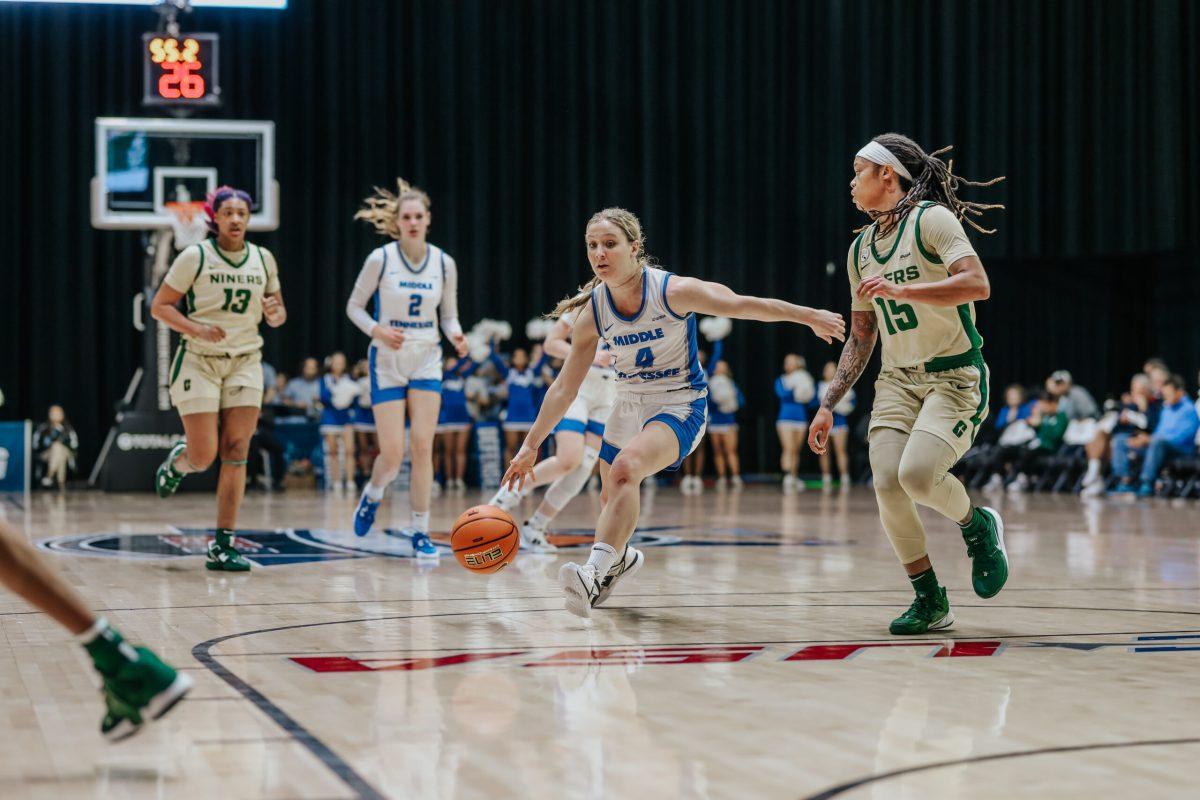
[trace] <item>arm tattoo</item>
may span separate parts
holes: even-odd
[[[852,311],[851,334],[844,347],[840,358],[835,377],[831,382],[821,406],[831,410],[840,401],[861,375],[873,351],[877,337],[877,321],[873,311]]]

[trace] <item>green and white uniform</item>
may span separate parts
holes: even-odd
[[[847,265],[854,311],[874,311],[881,340],[882,364],[869,429],[892,428],[907,433],[924,430],[949,443],[959,459],[968,450],[987,411],[989,376],[981,351],[983,340],[976,328],[973,302],[947,307],[880,298],[857,298],[857,288],[863,279],[880,275],[895,283],[905,285],[928,283],[947,279],[949,265],[963,257],[977,255],[956,216],[946,207],[925,201],[906,215],[895,231],[873,242],[874,224],[858,236],[850,248]]]
[[[210,342],[184,335],[170,367],[170,397],[181,415],[215,411],[234,406],[260,406],[263,390],[261,359],[262,338],[259,329],[263,314],[263,297],[280,291],[276,261],[267,249],[248,243],[240,253],[223,252],[212,238],[181,251],[164,278],[164,283],[185,295],[185,314],[191,321],[220,327],[226,334],[220,342]]]

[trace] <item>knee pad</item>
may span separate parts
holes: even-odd
[[[554,481],[547,490],[544,499],[549,505],[560,510],[583,489],[591,475],[599,456],[599,450],[585,446],[580,465],[569,473]]]

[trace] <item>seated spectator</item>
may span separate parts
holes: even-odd
[[[1083,387],[1073,384],[1073,378],[1067,370],[1057,370],[1047,380],[1045,390],[1057,397],[1059,409],[1066,415],[1069,421],[1097,418],[1099,414],[1099,407],[1091,394]]]
[[[1067,414],[1060,409],[1060,399],[1050,392],[1043,392],[1027,422],[1037,436],[1027,444],[1011,468],[1011,473],[1016,473],[1008,485],[1009,492],[1018,493],[1027,490],[1030,483],[1029,474],[1039,468],[1045,460],[1058,452],[1062,445],[1069,421]]]
[[[46,488],[56,485],[60,490],[64,488],[68,472],[75,469],[78,446],[78,437],[66,417],[63,408],[58,405],[52,405],[48,411],[47,420],[38,426],[33,435],[33,447],[42,473],[41,484]]]
[[[1200,424],[1195,405],[1187,395],[1183,379],[1177,375],[1171,375],[1162,385],[1163,400],[1158,422],[1146,445],[1137,493],[1140,498],[1154,495],[1154,485],[1162,468],[1167,461],[1175,457],[1192,455],[1196,449],[1196,439]],[[1114,440],[1113,451],[1113,472],[1121,478],[1120,484],[1112,491],[1119,493],[1133,492],[1128,454],[1129,446],[1123,443],[1121,448]]]
[[[1005,475],[1009,473],[1011,466],[1036,434],[1027,421],[1038,401],[1027,401],[1025,388],[1018,384],[1010,384],[1005,391],[1005,405],[996,416],[992,433],[987,438],[996,443],[996,447],[984,457],[988,460],[982,474],[990,476],[984,489],[994,491],[1003,488]]]
[[[301,410],[304,415],[313,420],[317,419],[320,414],[320,366],[316,358],[310,357],[303,361],[300,375],[288,381],[280,397],[282,404],[287,407]]]
[[[1166,362],[1160,358],[1155,357],[1147,360],[1144,365],[1143,371],[1148,377],[1151,384],[1153,396],[1156,400],[1161,400],[1162,396],[1162,388],[1164,384],[1170,377],[1170,370]]]
[[[1083,479],[1082,496],[1094,496],[1104,493],[1105,483],[1102,473],[1102,461],[1108,455],[1110,446],[1119,435],[1129,446],[1144,447],[1149,442],[1149,433],[1156,425],[1161,404],[1154,397],[1151,381],[1145,373],[1137,373],[1131,380],[1129,392],[1124,395],[1118,408],[1104,415],[1100,422],[1093,438],[1086,446],[1088,467]]]

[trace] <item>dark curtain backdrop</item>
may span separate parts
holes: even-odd
[[[860,218],[848,203],[849,164],[856,149],[873,134],[898,129],[931,148],[956,145],[955,170],[973,178],[1007,174],[1007,182],[980,195],[1009,206],[991,218],[1000,233],[973,237],[992,274],[995,296],[978,311],[996,384],[1039,381],[1052,368],[1067,367],[1100,394],[1119,388],[1146,354],[1165,354],[1195,382],[1200,341],[1194,314],[1200,294],[1192,252],[1198,239],[1200,5],[1189,0],[1025,2],[730,1],[293,0],[286,12],[202,11],[184,19],[185,30],[220,32],[226,117],[276,120],[283,225],[259,240],[278,255],[291,321],[267,337],[267,359],[288,370],[305,354],[365,348],[341,309],[362,259],[379,241],[351,217],[360,198],[400,173],[428,189],[434,200],[433,240],[458,257],[464,321],[490,315],[522,324],[589,276],[580,238],[589,213],[611,203],[636,209],[647,228],[649,250],[671,269],[727,282],[740,290],[848,310],[844,255]],[[6,302],[0,318],[0,384],[9,399],[3,416],[41,416],[50,402],[65,403],[92,458],[138,360],[139,344],[129,322],[130,299],[140,288],[139,234],[90,229],[87,185],[93,170],[92,118],[102,115],[140,116],[140,36],[157,18],[142,8],[5,5],[0,10],[0,175]],[[774,459],[772,381],[784,352],[801,351],[815,368],[838,353],[795,327],[738,324],[726,352],[747,396],[745,456],[752,470]]]

